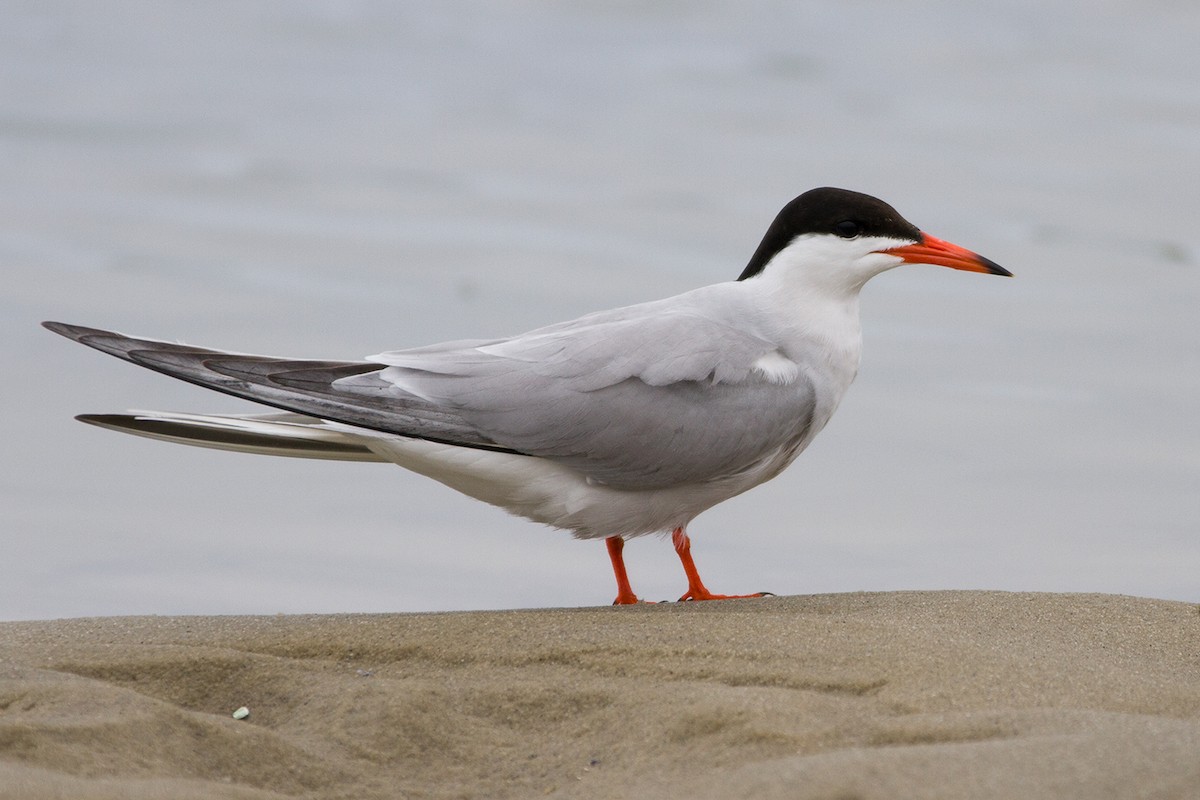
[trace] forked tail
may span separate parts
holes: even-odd
[[[377,455],[368,448],[368,437],[340,429],[314,417],[290,413],[275,413],[244,415],[206,415],[167,412],[135,411],[127,414],[85,414],[77,417],[80,421],[108,429],[160,440],[215,449],[268,455],[333,460],[383,462],[389,461]]]

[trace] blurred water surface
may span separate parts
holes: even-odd
[[[814,592],[944,587],[1116,592],[1200,600],[1200,356],[1196,320],[1199,297],[1200,5],[1173,2],[813,3],[285,2],[114,2],[10,2],[0,12],[0,306],[7,381],[0,399],[0,619],[138,613],[241,613],[433,610],[605,603],[614,593],[603,547],[511,517],[395,467],[261,458],[163,445],[81,426],[72,415],[137,408],[234,412],[248,405],[131,367],[48,334],[36,323],[56,319],[239,351],[344,358],[445,339],[510,334],[600,308],[653,299],[737,276],[778,207],[806,188],[831,184],[878,194],[927,231],[980,251],[1016,272],[1014,281],[929,268],[897,269],[864,292],[865,357],[859,379],[827,430],[783,477],[702,515],[691,528],[705,580],[717,591]],[[652,599],[678,596],[684,584],[669,544],[648,537],[625,550],[636,589]]]

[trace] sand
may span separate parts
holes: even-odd
[[[0,796],[7,798],[825,798],[1200,798],[1200,609],[1190,604],[1118,596],[941,592],[831,595],[657,606],[420,614],[250,617],[128,617],[0,624]],[[244,721],[231,717],[243,705],[251,711]]]

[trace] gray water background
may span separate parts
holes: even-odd
[[[702,574],[715,591],[827,592],[935,588],[1113,592],[1200,601],[1200,5],[1188,2],[529,2],[118,2],[7,2],[0,6],[0,326],[7,351],[0,405],[0,619],[123,614],[398,611],[600,604],[615,593],[603,547],[509,516],[395,467],[263,458],[170,446],[78,425],[72,415],[134,408],[242,412],[251,406],[116,361],[41,330],[39,320],[57,319],[220,348],[283,355],[343,358],[446,339],[509,334],[605,307],[657,298],[737,276],[777,209],[802,190],[826,184],[880,195],[926,231],[979,251],[1017,273],[1012,281],[922,266],[892,271],[863,293],[865,352],[860,377],[826,431],[784,476],[699,517],[691,529]],[[635,589],[649,598],[677,597],[685,583],[668,543],[647,537],[625,549]]]

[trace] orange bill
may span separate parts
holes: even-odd
[[[915,244],[907,245],[880,251],[901,257],[905,263],[938,265],[956,269],[1011,277],[1012,273],[990,260],[958,245],[937,238],[922,232],[922,241]]]

